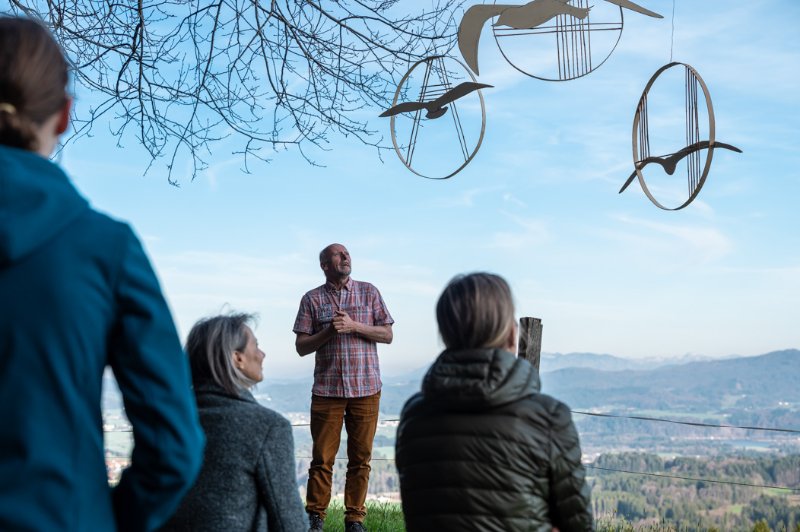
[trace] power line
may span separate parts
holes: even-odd
[[[711,483],[735,485],[740,486],[770,489],[775,489],[796,492],[800,492],[800,488],[793,488],[782,486],[755,484],[739,482],[699,478],[681,476],[647,472],[634,471],[601,467],[600,466],[584,465],[584,467],[592,469],[629,474],[648,476],[652,476],[664,478],[678,479],[699,482],[707,482]]]
[[[635,471],[597,466],[584,464],[584,468],[610,472],[664,478],[674,479],[697,482],[703,482],[766,489],[774,489],[793,492],[800,492],[800,488],[793,488],[785,486],[758,484],[712,479],[691,477],[659,473]],[[395,462],[394,458],[371,458],[371,461],[388,461]],[[302,459],[311,460],[313,457],[305,456],[296,456],[295,459]],[[348,460],[343,457],[334,459],[337,461]]]
[[[611,418],[629,419],[669,423],[676,424],[712,428],[728,428],[748,430],[770,431],[796,434],[800,434],[800,430],[784,428],[733,425],[725,424],[713,424],[700,422],[682,421],[670,419],[642,416],[600,413],[572,410],[571,413],[581,415]],[[306,426],[310,426],[309,422],[308,423],[292,424],[293,427]],[[386,419],[381,422],[399,422],[399,419]]]
[[[300,423],[296,424],[291,424],[292,427],[299,427],[310,426],[310,423]],[[398,422],[401,420],[399,419],[385,419],[383,420],[379,420],[379,422],[385,422],[383,423],[390,422]]]
[[[583,465],[588,469],[592,469],[627,474],[684,480],[689,481],[714,483],[766,489],[775,489],[796,492],[800,492],[800,488],[792,488],[784,486],[757,484],[692,477],[617,469],[591,465]],[[704,424],[638,416],[628,416],[592,413],[577,411],[571,413],[593,416],[623,418],[638,419],[650,421],[655,421],[711,427],[734,428],[760,430],[770,430],[796,433],[800,431],[788,429],[783,429],[721,425]],[[392,458],[371,458],[371,461],[396,461]],[[298,456],[294,458],[311,460],[313,457],[303,456]],[[131,432],[131,429],[107,432]],[[396,422],[400,419],[390,419],[383,422]],[[307,426],[310,424],[294,424],[292,426]],[[348,460],[343,457],[334,459],[337,461]]]
[[[735,429],[779,432],[793,434],[800,434],[800,430],[794,429],[773,427],[745,426],[725,424],[715,424],[699,422],[685,421],[655,417],[589,412],[585,411],[571,410],[571,414],[599,417],[623,419],[628,419],[666,423],[709,428],[730,428]],[[311,423],[292,423],[291,427],[308,427]],[[378,421],[385,423],[398,422],[401,419],[386,419]],[[121,430],[112,430],[103,432],[131,432],[131,429],[123,429]]]
[[[771,431],[796,434],[800,434],[800,430],[781,428],[774,428],[750,426],[744,426],[721,424],[714,424],[698,422],[683,421],[643,416],[620,415],[579,411],[572,410],[572,414],[577,414],[589,416],[613,418],[631,419],[669,423],[701,427],[720,428],[730,428],[748,430]]]
[[[634,471],[589,465],[584,465],[585,468],[627,474],[646,476],[652,476],[662,478],[676,479],[689,481],[714,483],[766,489],[775,489],[796,492],[800,492],[800,488],[793,488],[785,486],[768,485],[711,479],[690,477],[658,473]],[[372,458],[371,461],[396,461],[392,458]],[[305,459],[310,460],[313,458],[306,456],[296,456],[295,459]],[[348,460],[343,457],[339,458],[337,456],[336,461]]]
[[[396,460],[393,458],[374,458],[374,457],[369,460],[372,461],[389,461],[393,462]],[[312,460],[312,457],[306,456],[295,456],[295,459],[303,459]],[[348,460],[348,458],[344,457],[338,457],[333,460],[338,461]]]

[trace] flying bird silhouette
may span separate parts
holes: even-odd
[[[433,119],[438,118],[445,114],[448,109],[446,105],[476,90],[483,88],[489,88],[494,86],[473,82],[462,82],[435,99],[422,102],[402,102],[385,111],[378,116],[383,117],[387,117],[406,112],[411,112],[426,109],[426,118]]]
[[[710,141],[700,141],[687,146],[675,153],[664,156],[650,156],[636,163],[637,168],[640,170],[651,163],[659,164],[668,175],[673,175],[679,162],[684,158],[690,154],[701,150],[709,148]],[[740,153],[743,151],[738,148],[725,143],[715,142],[713,148],[723,148]],[[621,193],[628,187],[636,176],[635,169],[618,192]]]
[[[532,29],[559,15],[570,15],[581,20],[588,16],[590,8],[579,8],[568,3],[571,0],[533,0],[523,5],[502,4],[486,5],[474,5],[467,9],[459,26],[458,35],[458,43],[459,49],[468,66],[479,75],[478,60],[478,47],[482,28],[488,19],[499,16],[494,26],[505,26],[515,29]],[[629,0],[605,0],[611,3],[655,18],[664,18],[660,15],[648,10]]]
[[[629,0],[605,0],[608,2],[619,6],[623,8],[631,10],[654,18],[663,18],[663,16],[659,14],[649,10]]]
[[[589,8],[578,8],[568,4],[568,0],[534,0],[523,5],[502,4],[484,5],[474,5],[467,9],[460,24],[458,34],[458,41],[459,49],[467,64],[477,75],[479,71],[477,53],[481,30],[488,19],[499,16],[494,26],[507,26],[514,29],[532,29],[561,14],[568,14],[580,19],[585,18],[589,12]]]

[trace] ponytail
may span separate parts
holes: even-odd
[[[37,139],[35,129],[30,121],[27,121],[19,115],[11,104],[4,103],[0,103],[0,145],[4,145],[34,151],[37,149]]]
[[[0,17],[0,144],[32,151],[37,151],[37,129],[48,119],[61,109],[67,100],[66,87],[68,80],[68,65],[62,51],[47,29],[40,23],[31,19],[10,17]]]

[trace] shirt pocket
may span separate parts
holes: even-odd
[[[334,312],[333,305],[329,304],[321,304],[319,308],[318,319],[319,324],[327,324],[333,322]]]
[[[372,313],[370,307],[366,305],[360,305],[356,304],[348,306],[344,309],[351,318],[355,321],[366,324],[371,325],[373,324]]]

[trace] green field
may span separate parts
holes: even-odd
[[[404,532],[405,529],[401,506],[399,503],[371,503],[367,502],[367,517],[364,524],[369,532]],[[654,523],[650,525],[643,525],[639,524],[635,526],[623,518],[615,517],[608,517],[597,520],[596,527],[596,532],[680,532],[691,530],[684,528],[677,528],[673,525],[665,523]],[[324,532],[344,532],[343,507],[338,504],[332,504],[329,509],[324,528]]]
[[[367,516],[364,523],[368,531],[375,532],[405,532],[404,521],[400,503],[371,503],[367,502]],[[344,510],[342,506],[338,504],[332,504],[328,509],[328,514],[326,519],[324,528],[325,532],[344,532]]]

